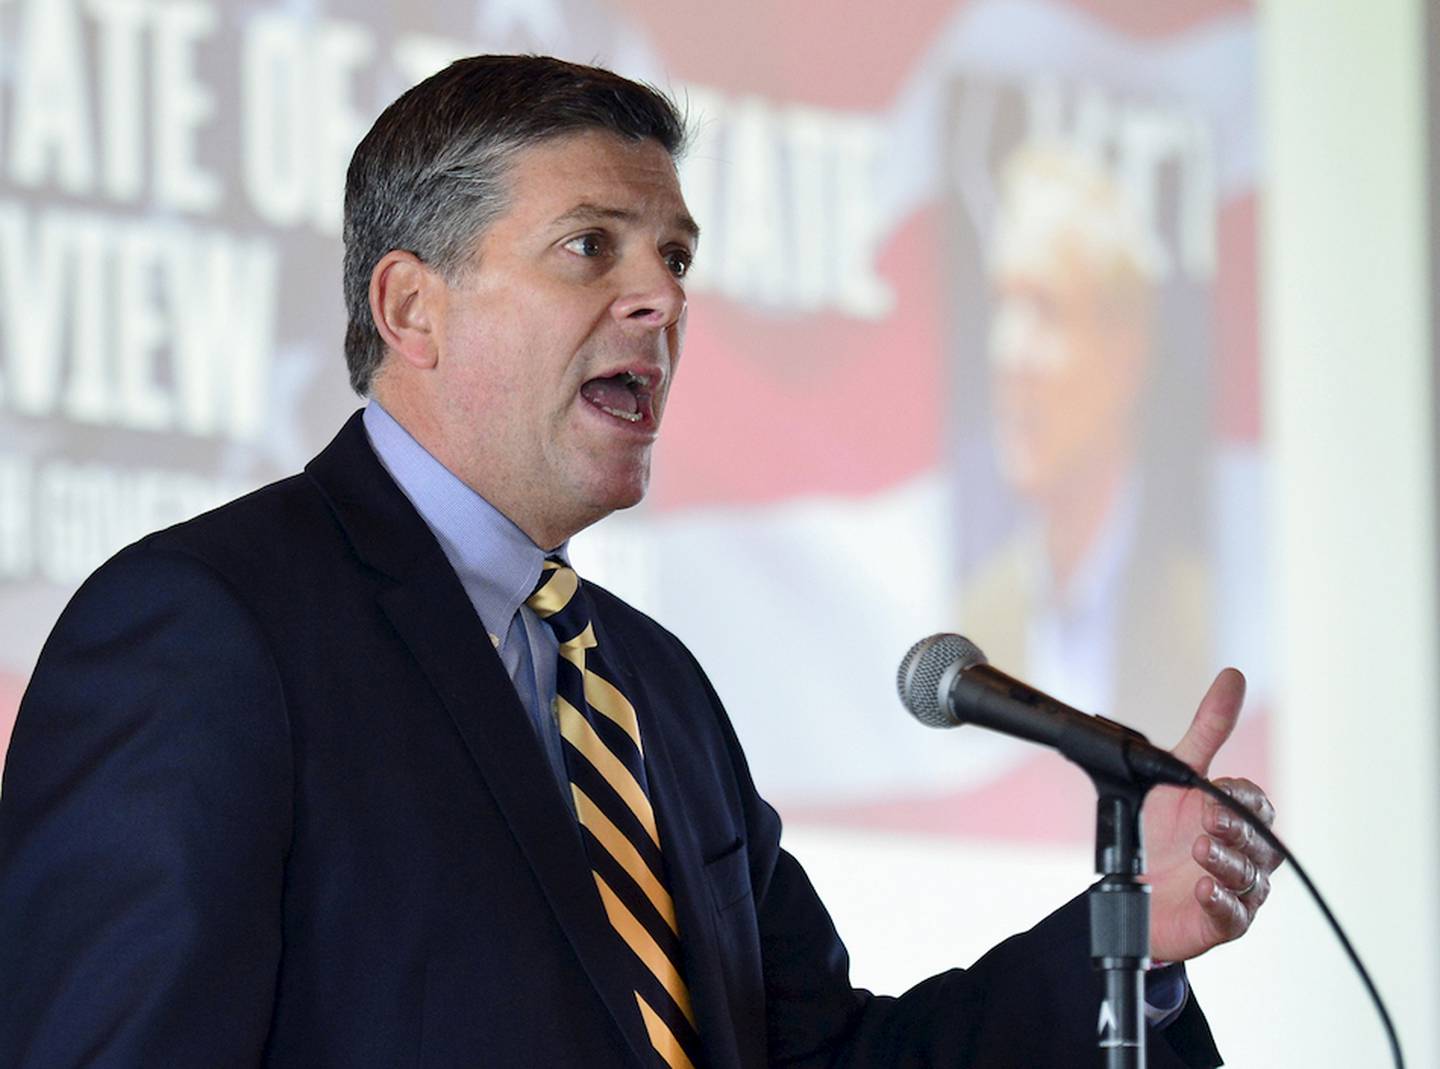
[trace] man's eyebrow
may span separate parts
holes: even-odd
[[[639,217],[638,213],[628,209],[587,202],[582,202],[553,219],[554,225],[568,225],[573,223],[597,220],[615,220],[623,222],[635,222]],[[682,212],[676,215],[672,221],[672,226],[688,235],[692,241],[698,242],[700,235],[700,227],[690,215]]]

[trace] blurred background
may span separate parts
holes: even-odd
[[[1412,1065],[1440,1065],[1440,733],[1437,729],[1436,406],[1440,12],[1419,0],[911,0],[903,5],[809,0],[682,5],[651,0],[0,0],[0,745],[48,629],[84,575],[130,540],[299,469],[358,403],[344,382],[339,229],[344,170],[352,147],[389,99],[458,55],[532,50],[605,65],[664,87],[686,105],[695,133],[681,179],[705,234],[691,284],[690,338],[647,503],[576,538],[576,566],[656,616],[692,646],[728,704],[755,771],[851,946],[856,983],[889,992],[976,955],[1088,886],[1092,860],[1093,788],[1059,757],[968,728],[941,734],[913,723],[895,699],[894,670],[910,643],[937,630],[965,632],[1004,670],[1173,745],[1217,669],[1237,664],[1250,678],[1246,717],[1213,771],[1264,781],[1282,811],[1279,827],[1330,897],[1396,1014]],[[1294,878],[1284,874],[1251,936],[1190,966],[1231,1066],[1384,1065],[1380,1027],[1335,943]]]

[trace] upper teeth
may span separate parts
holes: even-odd
[[[635,386],[648,387],[649,383],[649,378],[629,371],[622,371],[621,375],[626,386]]]

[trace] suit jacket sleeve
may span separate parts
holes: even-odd
[[[1101,1064],[1095,1034],[1101,987],[1089,959],[1087,906],[1082,895],[1028,931],[999,944],[969,969],[954,969],[924,981],[899,997],[879,996],[851,987],[847,953],[832,921],[799,863],[781,847],[778,814],[757,795],[728,720],[710,691],[742,785],[754,900],[760,935],[769,1066],[808,1069],[859,1069],[982,1066],[986,1069],[1070,1067]],[[1148,1062],[1155,1069],[1205,1069],[1222,1064],[1203,1016],[1192,997],[1178,1019],[1148,1037]],[[896,902],[896,908],[946,909],[945,902]]]
[[[193,558],[147,550],[143,543],[112,560],[77,593],[47,643],[19,713],[0,795],[0,1064],[11,1067],[160,1066],[253,1067],[259,1063],[270,1022],[280,950],[282,872],[291,819],[290,758],[282,688],[264,636],[236,593]]]

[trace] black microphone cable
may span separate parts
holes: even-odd
[[[1395,1069],[1404,1069],[1404,1060],[1397,1032],[1384,1002],[1376,986],[1349,939],[1321,893],[1295,855],[1269,827],[1254,812],[1203,777],[1196,775],[1192,785],[1218,802],[1245,821],[1248,826],[1289,863],[1312,897],[1361,979],[1379,1015],[1388,1040]]]

